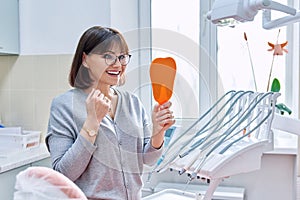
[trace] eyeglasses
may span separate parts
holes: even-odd
[[[125,54],[118,56],[117,56],[113,54],[107,53],[102,55],[100,55],[104,58],[107,65],[114,65],[117,61],[118,59],[121,64],[122,65],[124,66],[128,64],[130,60],[131,56],[130,54]]]

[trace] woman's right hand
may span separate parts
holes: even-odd
[[[92,123],[97,123],[98,126],[102,120],[109,111],[110,106],[111,104],[111,100],[104,95],[100,90],[96,89],[92,89],[86,100],[87,120],[88,120]]]

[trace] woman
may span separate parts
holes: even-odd
[[[167,102],[162,105],[155,105],[152,112],[152,125],[148,120],[145,110],[137,97],[129,92],[119,91],[115,86],[124,84],[124,73],[131,56],[124,37],[115,29],[96,26],[87,30],[81,37],[74,56],[69,77],[70,85],[74,88],[55,98],[52,102],[46,142],[51,156],[53,168],[66,176],[77,184],[89,199],[141,199],[143,164],[153,165],[161,155],[165,131],[176,122],[170,110],[171,103]]]

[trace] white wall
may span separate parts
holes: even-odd
[[[125,1],[115,0],[90,0],[86,1],[80,0],[19,0],[20,24],[21,48],[21,54],[18,56],[0,56],[0,103],[0,121],[7,126],[21,126],[26,129],[46,131],[50,104],[53,97],[69,89],[68,80],[68,75],[73,55],[80,36],[89,27],[95,25],[107,26],[116,28],[124,33],[130,48],[134,50],[134,54],[127,71],[128,79],[124,89],[135,92],[136,88],[143,84],[143,79],[147,79],[148,73],[142,77],[141,60],[147,60],[147,67],[150,62],[149,51],[141,53],[136,49],[141,49],[140,38],[143,37],[149,43],[149,34],[139,34],[139,27],[143,26],[148,27],[150,23],[150,0],[143,0],[143,3],[137,0],[129,0]],[[142,100],[147,108],[150,110],[150,98],[151,90],[143,88],[143,91],[137,90],[137,94],[141,97],[144,92],[147,96]],[[139,18],[141,11],[136,8],[141,7],[143,11],[143,20]]]
[[[146,47],[150,47],[150,32],[146,32],[140,33],[140,28],[146,27],[150,27],[150,0],[129,0],[125,1],[115,0],[90,0],[86,1],[82,0],[19,0],[20,30],[20,55],[59,55],[66,54],[70,55],[74,53],[79,39],[83,32],[88,28],[94,25],[98,25],[112,27],[117,29],[123,33],[128,43],[133,55],[128,70],[128,80],[125,89],[136,92],[149,107],[151,104],[150,91],[147,87],[147,91],[140,91],[140,86],[149,79],[144,80],[145,75],[142,74],[140,65],[149,66],[150,62],[150,49],[141,51],[142,41],[147,41]],[[148,69],[144,70],[148,75]]]

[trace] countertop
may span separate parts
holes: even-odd
[[[28,164],[44,159],[50,157],[50,155],[44,143],[41,143],[38,147],[34,147],[29,149],[21,150],[17,152],[12,152],[5,156],[6,155],[0,155],[0,173]]]
[[[263,153],[266,154],[273,154],[280,155],[278,154],[287,155],[295,155],[295,157],[298,153],[298,152],[296,148],[274,148],[274,150],[268,151]]]

